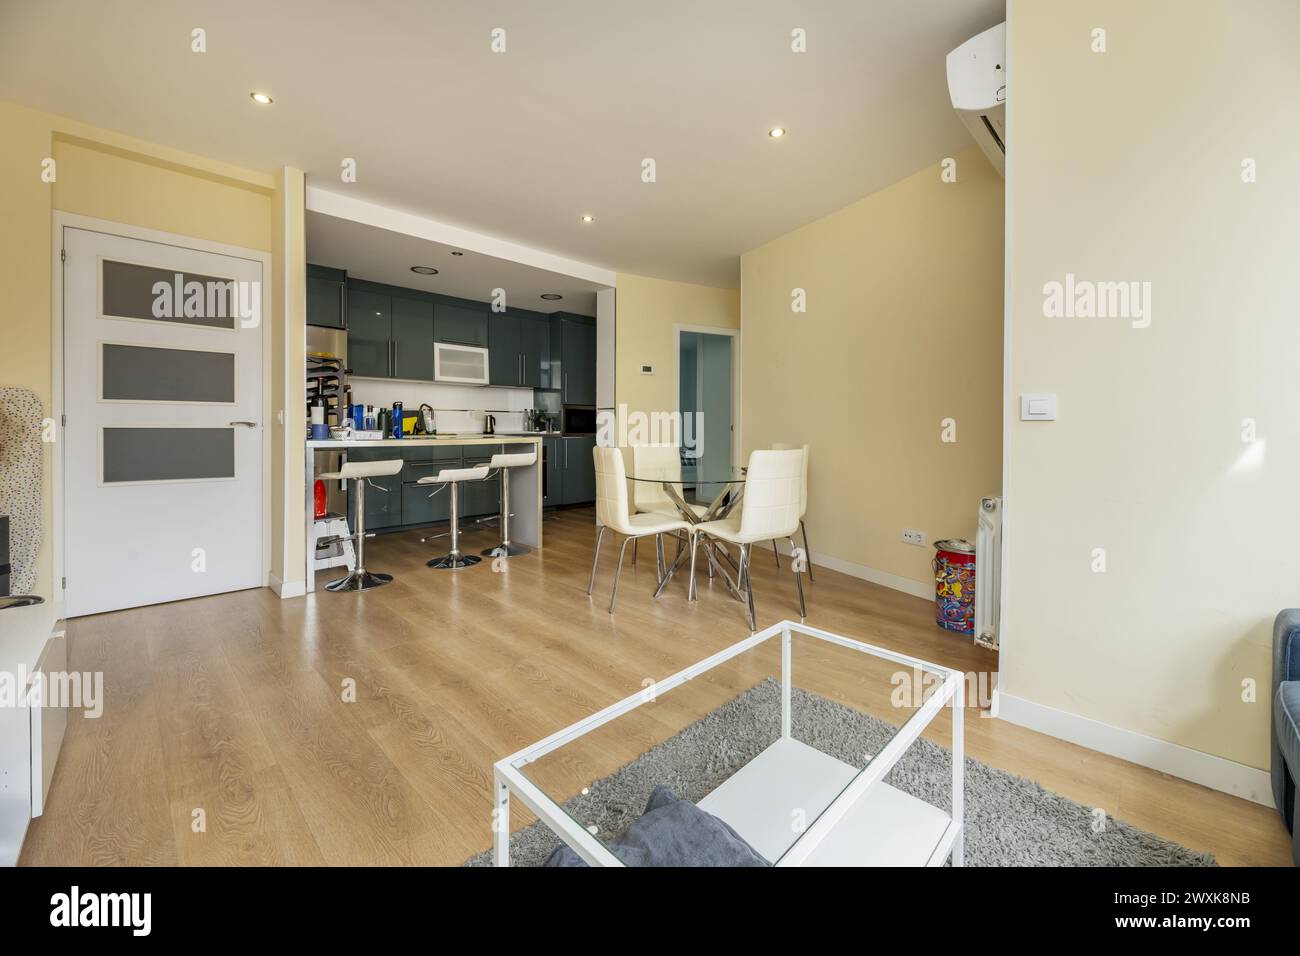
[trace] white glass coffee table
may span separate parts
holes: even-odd
[[[640,813],[648,787],[662,783],[725,822],[768,862],[778,866],[823,865],[962,865],[963,848],[963,673],[795,622],[785,620],[669,677],[645,681],[643,690],[494,764],[493,861],[498,866],[510,865],[509,827],[512,803],[516,800],[589,865],[620,866],[616,839]],[[951,788],[945,798],[929,802],[886,783],[884,778],[930,725],[951,721]],[[612,824],[606,817],[615,793],[621,816]]]

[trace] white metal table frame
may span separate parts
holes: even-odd
[[[572,741],[737,656],[779,635],[781,642],[781,737],[791,738],[791,635],[796,633],[869,654],[918,670],[944,676],[942,682],[885,745],[774,864],[778,866],[798,866],[807,860],[841,819],[886,775],[942,709],[952,701],[952,787],[950,820],[925,864],[940,867],[950,856],[954,867],[963,865],[964,840],[963,743],[964,673],[803,624],[786,620],[767,628],[504,759],[494,764],[492,825],[494,836],[493,865],[509,867],[509,827],[511,796],[516,797],[590,866],[621,866],[625,865],[597,837],[576,822],[562,807],[523,774],[520,769]]]

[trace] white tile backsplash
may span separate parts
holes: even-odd
[[[437,427],[442,432],[481,431],[486,413],[496,416],[496,429],[500,431],[523,431],[523,409],[534,407],[535,397],[532,389],[485,386],[467,386],[450,384],[353,377],[348,378],[354,403],[391,407],[394,402],[401,401],[407,411],[416,412],[422,404],[428,404],[434,409]]]

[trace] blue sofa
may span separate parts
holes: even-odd
[[[1271,759],[1272,785],[1275,803],[1292,837],[1293,861],[1300,867],[1300,799],[1297,795],[1297,782],[1300,778],[1300,609],[1286,609],[1275,618],[1273,648]]]

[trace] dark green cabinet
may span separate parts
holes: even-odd
[[[526,314],[521,316],[519,324],[522,377],[521,384],[526,387],[543,388],[551,387],[547,372],[549,364],[549,344],[550,340],[549,319],[540,315]]]
[[[543,507],[554,507],[563,503],[563,472],[562,465],[564,450],[561,446],[563,439],[558,437],[544,437],[542,441],[543,469]]]
[[[347,294],[348,314],[348,362],[352,375],[366,377],[392,377],[391,348],[392,343],[391,296],[351,287]]]
[[[434,307],[432,302],[392,296],[391,303],[392,377],[399,379],[432,381],[434,376],[433,349]]]
[[[436,341],[481,347],[488,347],[489,332],[488,313],[486,306],[480,309],[440,302],[434,305],[434,337]]]
[[[308,264],[306,275],[306,325],[340,329],[346,328],[346,273],[342,270],[332,269]]]
[[[595,406],[596,402],[596,371],[597,353],[595,324],[590,320],[583,321],[564,316],[560,321],[561,365],[561,380],[559,384],[562,402],[566,404]]]
[[[561,504],[576,504],[593,502],[596,497],[596,488],[593,451],[596,445],[595,436],[567,436],[558,440],[561,457],[562,479]]]
[[[488,322],[489,376],[491,385],[540,388],[548,386],[545,373],[549,358],[550,332],[548,319],[542,315],[519,310],[512,310],[502,313],[490,313]]]
[[[494,313],[489,314],[489,371],[490,385],[517,386],[522,384],[520,325],[520,317],[514,312]]]

